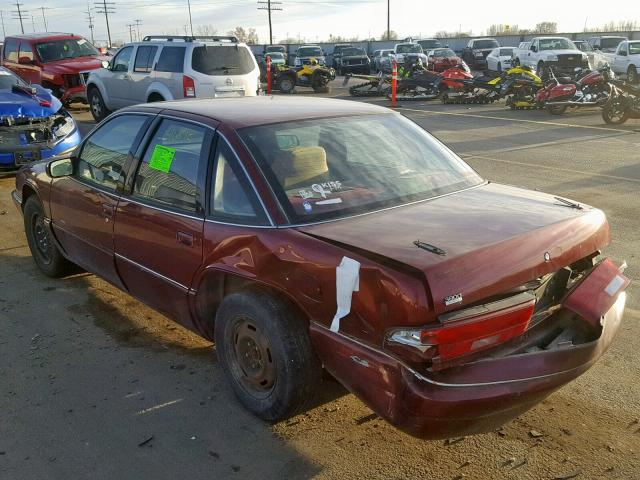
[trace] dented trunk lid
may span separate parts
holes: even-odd
[[[300,231],[364,255],[370,252],[379,262],[389,258],[389,266],[395,266],[398,262],[424,275],[434,311],[437,315],[501,294],[540,276],[556,271],[604,247],[609,241],[609,230],[605,215],[599,210],[583,205],[581,209],[574,208],[550,195],[509,186],[489,183],[466,190],[425,201],[373,213],[310,226],[298,227]],[[445,251],[444,255],[415,246],[416,240]]]

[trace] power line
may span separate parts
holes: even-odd
[[[17,0],[15,4],[17,9],[18,10],[12,11],[12,18],[17,19],[19,20],[21,28],[21,31],[24,35],[24,28],[23,21],[27,18],[26,14],[29,12],[21,9],[21,7],[25,5],[21,3],[20,4]]]
[[[271,17],[272,11],[282,11],[283,9],[277,6],[275,8],[271,5],[282,5],[282,2],[278,1],[267,0],[265,1],[258,1],[258,10],[268,10],[269,34],[270,44],[273,44],[272,25],[272,21]]]
[[[48,28],[46,19],[45,14],[45,10],[49,10],[51,8],[42,6],[38,8],[41,10],[44,24],[45,32],[48,32]]]
[[[126,26],[128,27],[130,36],[130,42],[133,43],[133,27],[135,27],[135,24],[127,24]]]
[[[111,48],[112,44],[109,23],[108,14],[115,14],[115,2],[108,2],[105,0],[96,3],[96,13],[103,14],[105,15],[106,24],[108,37],[108,43],[107,47]]]
[[[88,21],[89,28],[90,28],[92,44],[95,44],[94,31],[94,26],[93,21],[94,19],[91,13],[91,11],[89,3],[87,1],[87,10],[86,12],[87,16],[86,20]]]

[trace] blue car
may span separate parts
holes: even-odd
[[[39,160],[66,153],[75,148],[80,142],[81,138],[76,123],[57,98],[48,90],[38,85],[29,85],[8,69],[0,67],[0,172],[16,171],[21,166]]]

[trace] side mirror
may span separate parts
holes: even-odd
[[[34,60],[29,57],[25,56],[21,57],[19,57],[18,62],[19,64],[24,65],[30,65],[34,64]]]
[[[623,56],[627,56],[627,51],[625,50],[621,50],[619,53],[619,55]]]
[[[101,62],[102,68],[109,69],[110,65],[110,62],[106,60],[102,60]]]
[[[68,176],[73,174],[73,157],[67,157],[51,161],[46,167],[48,175],[53,178],[58,178]]]
[[[534,52],[537,52],[537,47],[535,45],[531,45],[530,50]]]

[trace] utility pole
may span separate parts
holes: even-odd
[[[24,27],[23,20],[25,20],[27,11],[21,9],[21,7],[25,4],[19,3],[17,0],[15,4],[17,9],[16,11],[12,11],[12,18],[17,19],[19,20],[21,28],[21,31],[24,35]]]
[[[278,5],[282,5],[282,2],[278,1],[267,0],[265,1],[258,1],[258,10],[268,10],[269,34],[269,43],[273,45],[272,24],[272,20],[271,16],[273,11],[280,11],[284,10],[280,7]],[[273,5],[277,5],[276,7],[271,6]]]
[[[0,11],[0,21],[2,25],[3,34],[3,38],[7,37],[6,36],[6,33],[4,21],[3,13],[4,12]]]
[[[141,39],[139,26],[142,24],[142,20],[138,19],[137,19],[135,20],[134,20],[136,28],[137,36],[137,41],[140,41]]]
[[[86,19],[88,22],[91,34],[91,40],[93,45],[95,45],[94,30],[94,26],[93,21],[94,19],[91,13],[91,11],[89,3],[87,3],[87,17]]]
[[[108,37],[108,43],[107,47],[111,48],[112,43],[111,39],[108,15],[115,13],[115,2],[107,2],[106,0],[102,0],[96,3],[96,13],[103,14],[105,15],[106,24]]]
[[[190,4],[190,0],[187,0],[188,4],[189,22],[190,30],[192,38],[194,35],[193,28],[191,11]]]
[[[33,14],[31,14],[32,26],[34,34],[36,31],[35,22]]]
[[[130,42],[133,43],[133,27],[135,27],[135,24],[129,24],[125,25],[129,28],[130,38]]]
[[[391,35],[390,26],[390,0],[387,0],[387,41],[390,40],[390,33]]]
[[[45,10],[49,9],[50,8],[42,6],[38,8],[41,10],[44,24],[45,32],[48,32],[48,28],[46,19],[45,14]]]

